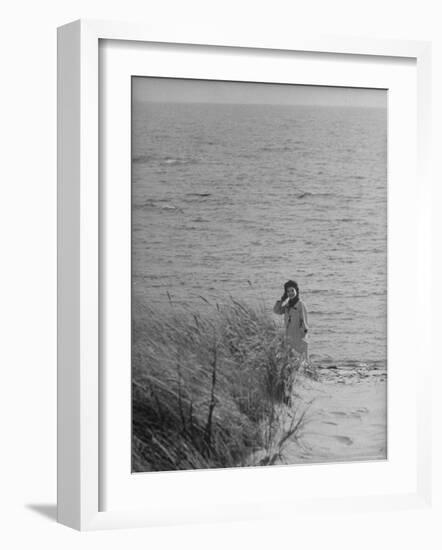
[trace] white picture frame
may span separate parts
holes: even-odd
[[[430,371],[432,363],[431,328],[431,267],[430,228],[431,184],[429,179],[430,45],[424,42],[389,41],[348,38],[281,37],[279,43],[267,44],[265,40],[248,40],[225,33],[222,37],[186,36],[185,32],[160,37],[152,29],[132,24],[94,21],[76,21],[58,30],[58,435],[58,522],[81,530],[291,515],[329,510],[372,510],[426,506],[431,498],[430,403]],[[217,77],[210,67],[215,56],[226,53],[231,59],[269,57],[287,61],[291,55],[302,53],[306,66],[322,58],[364,66],[372,59],[389,66],[381,74],[372,69],[372,82],[381,87],[392,67],[404,60],[413,67],[414,76],[408,71],[397,79],[404,93],[395,95],[399,103],[402,94],[417,112],[417,126],[409,125],[413,133],[392,152],[393,178],[403,178],[405,189],[403,201],[396,184],[390,191],[389,213],[396,221],[389,236],[389,256],[399,250],[402,235],[410,236],[411,279],[417,285],[415,310],[422,318],[422,336],[416,347],[393,357],[412,373],[413,361],[422,357],[419,379],[392,377],[389,400],[401,391],[417,403],[407,408],[407,421],[412,431],[412,460],[402,464],[400,459],[369,465],[369,470],[355,469],[352,464],[231,470],[156,474],[136,478],[126,469],[121,480],[116,480],[120,472],[102,456],[109,452],[102,416],[106,415],[105,401],[118,391],[118,379],[113,385],[103,384],[103,362],[107,356],[102,341],[107,312],[106,270],[110,265],[104,254],[106,235],[114,230],[112,210],[124,204],[112,198],[103,200],[103,167],[99,164],[104,130],[100,126],[106,106],[99,88],[108,82],[100,64],[113,63],[115,77],[138,74],[137,65],[128,66],[127,51],[143,48],[144,43],[156,51],[144,61],[157,64],[150,76]],[[389,269],[394,287],[389,315],[396,324],[401,322],[400,300],[404,285],[400,280],[402,261],[400,257]],[[283,485],[292,482],[294,470],[310,481],[300,499],[288,494]],[[117,248],[112,261],[129,262],[127,244]],[[161,47],[168,49],[174,62],[185,68],[165,68]],[[384,480],[370,490],[356,484],[361,477]],[[103,498],[103,485],[115,483],[111,505]],[[120,45],[114,56],[102,53],[105,42]],[[399,158],[402,146],[411,165],[404,162],[401,172],[393,157]],[[121,151],[123,169],[131,155],[122,142],[116,152]],[[398,408],[389,412],[389,424],[399,425],[400,419],[395,413],[402,404],[397,398]],[[261,67],[250,77],[238,63],[238,79],[259,77]],[[197,50],[206,61],[196,56],[191,65],[185,65],[186,55]],[[222,488],[234,484],[244,498]],[[350,84],[346,68],[339,82]],[[114,431],[127,430],[127,423],[120,422]],[[207,506],[208,495],[216,492],[211,506]],[[408,171],[415,159],[417,175]],[[122,392],[119,397],[127,402],[130,394]],[[141,488],[136,497],[129,485]],[[119,455],[114,440],[111,455]],[[286,69],[282,64],[277,82]],[[395,484],[389,484],[385,480],[395,478]],[[127,452],[126,442],[119,448]],[[337,483],[326,485],[332,477]],[[417,82],[417,94],[412,86]]]

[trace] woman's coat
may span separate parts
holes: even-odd
[[[294,306],[289,308],[287,305],[282,306],[282,301],[278,300],[275,304],[273,310],[277,315],[284,315],[286,343],[294,348],[297,352],[302,353],[307,352],[308,344],[305,338],[308,328],[308,317],[307,310],[301,299]]]

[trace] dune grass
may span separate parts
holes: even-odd
[[[153,309],[137,299],[133,305],[132,350],[133,383],[132,388],[132,468],[134,472],[230,467],[274,463],[281,457],[284,444],[298,431],[305,413],[296,414],[292,401],[292,387],[300,365],[298,359],[283,345],[281,329],[263,308],[253,308],[232,299],[228,305],[208,307],[205,311],[196,313],[170,303],[161,310]]]

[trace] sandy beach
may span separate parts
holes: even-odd
[[[386,372],[383,368],[370,369],[366,367],[354,368],[342,368],[334,367],[330,369],[319,369],[319,380],[312,380],[302,375],[298,377],[293,404],[299,411],[308,406],[303,426],[296,438],[287,443],[283,457],[285,463],[296,463],[331,462],[363,460],[379,460],[387,458],[386,442],[387,418],[387,393]]]

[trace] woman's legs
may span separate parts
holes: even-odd
[[[305,358],[308,363],[310,361],[309,358],[308,343],[306,346],[305,354]]]
[[[309,363],[309,359],[308,344],[305,340],[301,340],[299,347],[301,362],[306,361],[304,362]]]

